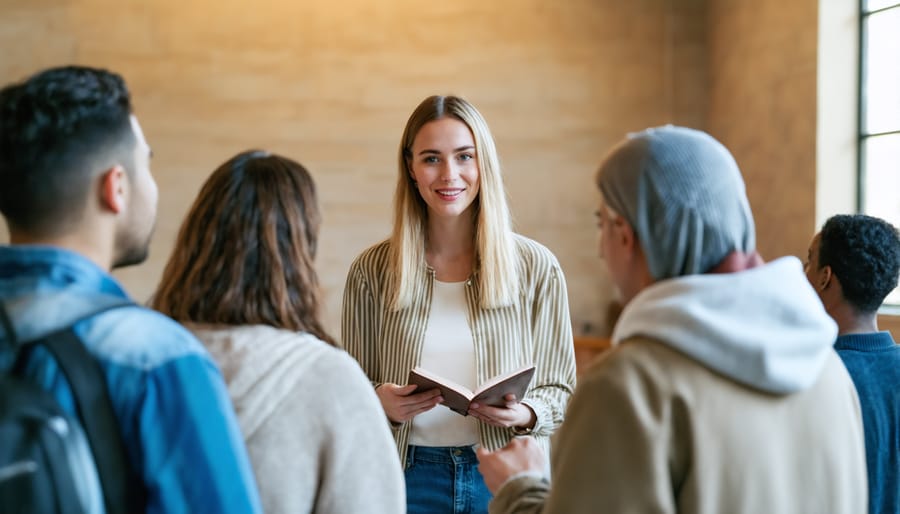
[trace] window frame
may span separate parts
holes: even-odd
[[[869,140],[876,137],[890,135],[900,135],[900,124],[897,129],[870,133],[866,131],[866,111],[868,106],[866,94],[868,63],[866,59],[868,47],[867,21],[872,17],[888,11],[900,10],[900,0],[890,5],[871,10],[867,9],[867,0],[859,0],[859,23],[858,27],[859,41],[857,84],[858,88],[857,99],[857,137],[856,212],[866,214],[866,183],[867,178],[866,145]],[[884,303],[879,312],[887,314],[900,314],[900,303]]]

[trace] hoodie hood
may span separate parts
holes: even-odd
[[[336,351],[330,345],[307,333],[298,333],[262,325],[234,326],[220,326],[185,323],[186,327],[202,342],[220,368],[227,385],[243,435],[248,439],[264,424],[289,394],[296,393],[297,382],[315,371],[312,366],[326,353]]]
[[[807,389],[818,379],[837,334],[837,327],[806,278],[799,260],[794,257],[785,257],[759,267],[735,273],[692,275],[661,281],[643,290],[625,307],[613,332],[612,341],[614,345],[633,337],[645,337],[663,343],[736,382],[768,393],[788,394]]]

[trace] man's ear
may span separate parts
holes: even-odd
[[[834,279],[832,270],[830,266],[826,265],[827,266],[822,267],[817,278],[817,287],[823,291],[827,289],[833,285]]]
[[[125,170],[120,165],[116,165],[102,173],[100,180],[100,185],[99,198],[102,209],[118,214],[124,210],[126,205],[126,201],[128,182]]]
[[[637,243],[637,239],[634,231],[630,225],[621,217],[618,217],[614,222],[617,235],[616,238],[623,247],[630,250],[634,250]]]

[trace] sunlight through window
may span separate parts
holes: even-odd
[[[861,212],[887,220],[895,226],[900,226],[900,64],[900,2],[893,0],[864,0],[861,21],[860,118],[859,205]],[[900,287],[888,296],[884,303],[900,307]]]

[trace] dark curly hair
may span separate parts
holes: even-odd
[[[895,227],[881,219],[861,214],[857,215],[839,215],[828,218],[821,232],[818,258],[820,268],[829,265],[840,283],[845,300],[860,312],[867,313],[875,312],[881,305],[884,299],[897,285],[900,272],[900,235]]]
[[[0,89],[0,210],[11,227],[37,234],[51,235],[61,232],[68,222],[77,222],[86,204],[94,174],[118,163],[128,170],[133,169],[135,135],[130,124],[132,108],[129,92],[121,76],[106,70],[75,66],[47,69],[21,82]]]

